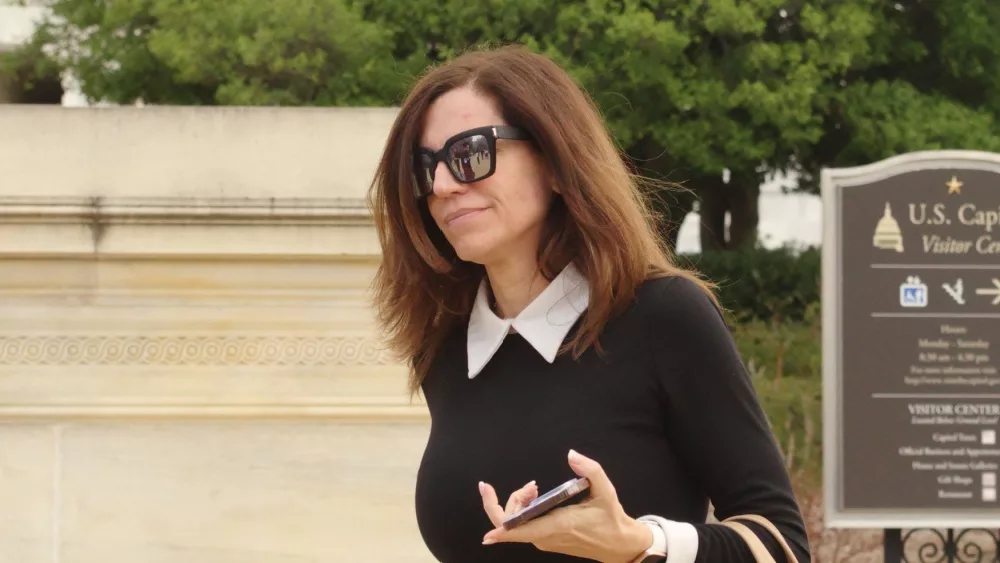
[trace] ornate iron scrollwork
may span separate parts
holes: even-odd
[[[971,528],[957,531],[953,529],[942,530],[921,528],[908,530],[904,533],[898,529],[886,529],[884,537],[885,563],[1000,563],[1000,530],[981,528]]]

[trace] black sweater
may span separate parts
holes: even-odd
[[[677,277],[645,281],[627,313],[609,322],[601,338],[603,353],[590,349],[578,360],[563,354],[550,364],[517,333],[508,335],[480,374],[470,380],[467,367],[466,326],[450,335],[422,386],[432,419],[430,434],[417,476],[416,511],[420,532],[433,555],[444,563],[504,562],[531,563],[578,561],[582,559],[540,551],[530,544],[481,544],[483,535],[493,527],[483,509],[477,486],[480,480],[493,484],[503,505],[511,492],[536,479],[540,493],[575,476],[565,460],[571,448],[602,463],[626,512],[633,517],[651,514],[696,526],[698,541],[696,563],[752,563],[754,558],[736,533],[717,524],[705,524],[710,498],[719,519],[748,512],[765,516],[780,529],[802,563],[811,560],[804,525],[779,452],[734,342],[717,309],[693,282]],[[750,523],[779,563],[786,557],[767,532]]]

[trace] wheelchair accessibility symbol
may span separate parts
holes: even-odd
[[[928,289],[927,285],[921,282],[918,276],[910,276],[900,287],[899,299],[901,307],[916,308],[928,307]]]

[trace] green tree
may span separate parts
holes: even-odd
[[[38,32],[28,42],[9,50],[0,50],[0,96],[5,94],[9,103],[32,104],[44,104],[57,105],[61,103],[64,92],[61,74],[63,70],[54,59],[46,54],[45,48],[53,40],[47,33]]]
[[[405,61],[451,57],[467,45],[485,41],[515,41],[524,43],[561,61],[597,99],[622,147],[639,169],[647,175],[684,184],[690,191],[669,190],[660,201],[676,227],[698,200],[702,218],[701,237],[703,250],[752,246],[756,240],[759,187],[768,174],[787,169],[797,152],[823,138],[824,118],[815,101],[826,83],[835,82],[868,55],[867,43],[876,26],[872,0],[853,0],[790,2],[783,0],[726,0],[673,2],[652,0],[582,0],[570,2],[548,2],[541,0],[496,0],[474,3],[457,0],[416,0],[409,2],[358,0],[367,17],[395,31],[395,57]],[[728,233],[724,226],[727,213],[731,219]]]
[[[799,189],[818,193],[819,170],[824,167],[856,166],[914,150],[959,149],[1000,151],[1000,35],[995,31],[1000,19],[1000,3],[990,0],[949,0],[945,2],[931,2],[924,0],[900,0],[876,3],[872,16],[875,26],[868,38],[868,55],[856,61],[838,80],[825,83],[817,93],[817,105],[824,119],[823,135],[816,143],[801,146],[794,152],[791,168],[800,173]]]
[[[696,203],[701,216],[701,239],[703,251],[751,246],[756,242],[759,186],[774,174],[791,172],[801,188],[815,193],[821,167],[859,165],[907,151],[942,148],[999,149],[996,110],[1000,101],[1000,37],[993,28],[1000,19],[1000,4],[989,0],[950,0],[946,2],[878,0],[725,0],[673,2],[662,0],[587,0],[553,3],[536,0],[497,0],[473,4],[458,0],[415,0],[411,2],[358,1],[367,16],[394,30],[396,58],[407,61],[448,58],[470,44],[485,41],[520,41],[561,60],[598,100],[618,139],[640,169],[656,177],[683,182],[691,191],[668,191],[662,202],[676,226]]]
[[[819,168],[867,163],[899,152],[943,147],[993,150],[997,145],[997,108],[1000,104],[1000,37],[994,31],[1000,5],[990,0],[594,0],[279,0],[264,3],[254,0],[49,0],[57,19],[45,26],[64,62],[80,79],[89,98],[121,103],[202,104],[395,105],[413,77],[426,67],[482,42],[519,42],[559,60],[595,96],[624,152],[640,173],[687,187],[662,191],[658,200],[669,221],[671,241],[685,215],[697,205],[702,218],[702,248],[707,251],[752,246],[756,240],[759,186],[768,176],[780,172],[797,172],[803,189],[815,190]]]
[[[156,104],[235,105],[382,105],[400,90],[390,53],[390,33],[365,20],[343,0],[230,0],[222,1],[152,0],[54,0],[49,2],[53,16],[38,31],[51,36],[62,62],[80,78],[84,95],[93,100],[127,104],[140,101]]]

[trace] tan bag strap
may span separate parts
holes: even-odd
[[[784,550],[788,563],[798,563],[797,558],[779,530],[767,519],[758,515],[752,514],[748,515],[739,515],[728,518],[720,523],[737,532],[744,539],[758,563],[776,563],[774,559],[756,534],[746,526],[736,520],[747,520],[752,521],[767,529]]]
[[[759,538],[748,528],[742,523],[731,521],[723,521],[721,524],[732,529],[738,533],[749,547],[757,563],[776,563],[774,559]]]

